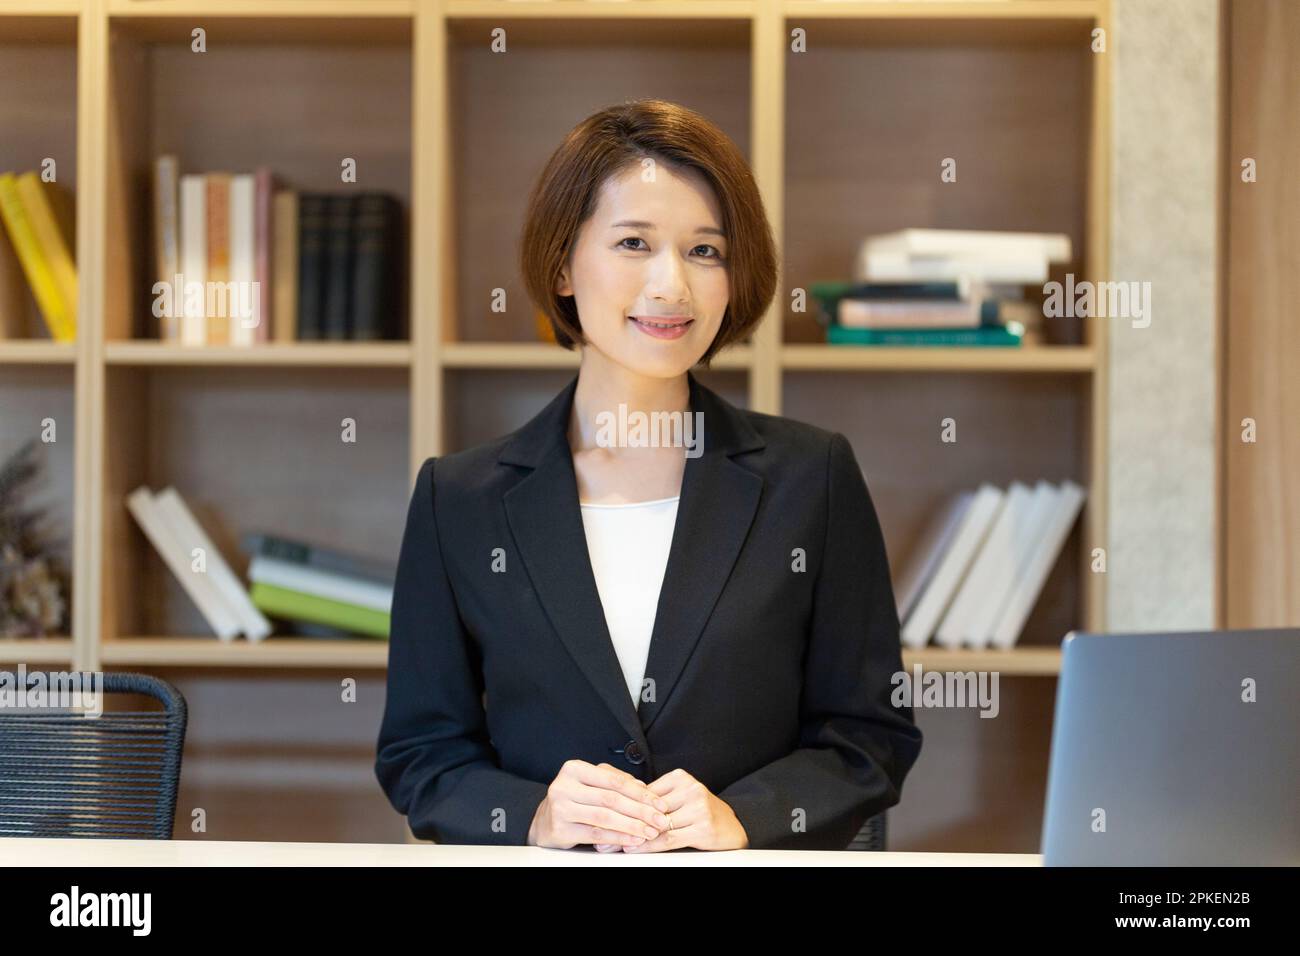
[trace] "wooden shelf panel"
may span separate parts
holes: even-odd
[[[10,663],[71,665],[73,655],[73,648],[71,639],[65,635],[39,638],[0,638],[0,662]]]
[[[409,342],[327,342],[267,343],[249,347],[231,346],[183,346],[153,341],[121,341],[105,343],[105,362],[111,365],[177,366],[265,366],[342,367],[410,367],[412,348]]]
[[[1036,44],[1075,36],[1071,29],[1081,23],[1089,23],[1100,15],[1101,3],[1097,0],[921,0],[836,0],[782,0],[779,8],[788,21],[815,19],[845,21],[850,27],[840,38],[846,42],[856,42],[863,38],[892,42],[921,40],[927,43],[973,39],[1006,41]]]
[[[633,23],[648,43],[675,37],[680,42],[696,45],[734,37],[735,24],[746,24],[758,11],[758,3],[752,0],[598,0],[450,0],[445,5],[449,35],[462,40],[487,35],[478,31],[505,24],[510,38],[530,43],[554,41],[565,45],[593,43],[620,38]],[[690,34],[683,36],[675,21],[694,20]]]
[[[786,370],[813,371],[920,371],[1050,373],[1092,374],[1097,362],[1097,351],[1088,346],[1053,346],[1009,348],[875,347],[863,347],[809,344],[783,345],[780,353],[781,367]]]
[[[277,42],[287,39],[324,43],[363,44],[409,40],[416,0],[330,0],[326,3],[296,0],[145,0],[108,0],[108,14],[120,24],[128,24],[133,35],[151,39],[174,39],[182,35],[186,41],[195,25],[208,29],[209,41],[220,38]]]
[[[100,649],[100,663],[104,666],[180,667],[290,668],[383,668],[387,666],[388,641],[379,639],[352,639],[326,640],[291,637],[270,637],[261,642],[254,643],[241,638],[226,643],[213,638],[189,637],[129,637],[105,642]]]
[[[581,355],[576,351],[570,351],[553,344],[541,343],[500,343],[494,342],[466,343],[446,343],[439,354],[442,367],[460,369],[527,369],[578,368]],[[722,370],[747,370],[752,365],[752,347],[739,345],[721,352],[714,360],[711,367]]]
[[[909,671],[918,664],[926,671],[996,671],[1003,675],[1016,676],[1056,676],[1060,673],[1061,651],[1059,647],[1031,647],[1027,646],[1001,650],[948,649],[937,647],[903,650],[904,668]]]
[[[0,340],[0,365],[71,365],[75,363],[77,344],[38,340]]]

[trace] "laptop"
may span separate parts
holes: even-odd
[[[1065,637],[1055,708],[1042,847],[1045,866],[1299,865],[1300,861],[1300,628],[1141,634],[1097,634],[1072,632]]]

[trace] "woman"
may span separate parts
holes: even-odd
[[[752,331],[774,296],[777,259],[752,173],[732,141],[699,113],[650,99],[612,107],[581,122],[552,156],[531,195],[522,242],[522,268],[530,296],[547,314],[561,346],[582,348],[579,373],[534,419],[504,438],[422,464],[410,504],[394,591],[386,704],[376,760],[377,779],[416,836],[444,843],[492,843],[634,852],[760,848],[844,849],[867,818],[895,804],[923,740],[908,708],[890,705],[891,676],[901,671],[899,627],[881,529],[852,449],[843,435],[784,418],[739,410],[699,383],[689,370]]]

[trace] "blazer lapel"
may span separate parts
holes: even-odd
[[[761,448],[765,445],[743,415],[689,374],[692,411],[702,414],[702,455],[687,458],[675,527],[653,627],[646,669],[652,699],[640,701],[637,714],[647,733],[669,700],[731,573],[754,518],[763,486],[763,477],[732,460],[732,455]]]
[[[567,429],[578,376],[530,421],[512,435],[497,460],[533,469],[502,496],[508,522],[538,598],[569,653],[631,738],[645,747],[645,733],[663,708],[680,677],[735,562],[755,514],[763,482],[762,477],[731,460],[732,454],[763,447],[763,442],[741,414],[688,374],[692,412],[702,412],[702,455],[687,458],[673,538],[651,638],[645,678],[653,680],[653,698],[637,706],[631,698],[608,629],[588,553]],[[580,556],[569,562],[559,560],[565,555]]]

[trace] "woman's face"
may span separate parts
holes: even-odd
[[[729,300],[729,254],[717,200],[706,180],[696,170],[675,171],[658,162],[651,167],[636,166],[610,178],[601,186],[594,214],[580,228],[569,259],[557,283],[557,294],[573,295],[587,345],[630,371],[649,376],[670,377],[679,376],[695,365],[711,345],[719,329]],[[654,328],[648,322],[671,326]]]

